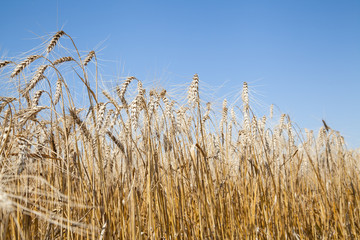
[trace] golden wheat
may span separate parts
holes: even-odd
[[[18,75],[17,93],[12,96],[0,96],[0,239],[358,239],[360,235],[360,194],[359,151],[348,149],[341,134],[325,123],[316,137],[311,130],[299,130],[287,114],[281,113],[276,125],[272,121],[275,106],[271,104],[269,116],[255,116],[249,101],[252,86],[244,82],[241,94],[242,105],[238,107],[224,99],[222,108],[216,110],[217,103],[203,103],[200,97],[199,75],[190,76],[186,102],[176,102],[165,89],[147,91],[139,79],[128,77],[116,90],[118,97],[112,97],[109,91],[103,90],[97,96],[90,87],[96,74],[86,74],[93,70],[84,68],[96,55],[92,50],[83,62],[74,44],[79,63],[73,55],[54,59],[56,53],[45,56],[50,65],[37,65],[36,73],[32,76],[30,71],[23,71],[27,66],[44,55],[32,55],[16,66],[6,81]],[[76,105],[68,85],[85,84],[87,98],[80,106]],[[60,63],[72,62],[83,70],[83,76],[74,68],[74,74],[62,74]],[[61,31],[54,35],[47,47],[47,52],[53,51],[60,37],[67,34]],[[137,92],[133,97],[127,89],[133,80],[137,80]],[[10,61],[0,61],[0,67],[6,67]],[[38,84],[43,77],[48,84]]]

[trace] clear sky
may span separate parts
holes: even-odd
[[[238,95],[243,81],[247,81],[251,90],[254,108],[267,110],[270,104],[275,103],[279,112],[288,113],[300,127],[317,130],[321,125],[321,119],[325,119],[329,126],[343,134],[350,147],[360,147],[360,0],[311,0],[293,1],[287,0],[209,1],[115,1],[25,0],[23,1],[2,1],[0,11],[0,56],[15,56],[42,43],[37,37],[52,34],[61,29],[75,38],[78,48],[86,51],[94,49],[98,51],[103,78],[108,82],[118,75],[126,76],[133,75],[144,81],[160,80],[167,86],[182,84],[190,81],[193,74],[198,72],[205,95],[213,89],[219,99],[225,96]]]

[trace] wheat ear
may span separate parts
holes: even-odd
[[[203,118],[202,117],[202,121],[204,124],[206,120],[210,119],[211,105],[211,104],[209,101],[206,105],[206,111]]]
[[[19,121],[19,126],[22,127],[29,119],[33,117],[41,111],[45,109],[48,109],[48,107],[44,106],[37,106],[29,109],[24,109],[24,112],[20,112],[20,114],[16,114],[20,117],[21,116],[20,120]]]
[[[142,97],[139,93],[132,102],[130,106],[130,110],[131,110],[130,114],[131,124],[134,130],[135,129],[136,129],[139,116],[142,104],[141,103]]]
[[[14,63],[11,61],[4,60],[6,61],[0,61],[0,69],[11,63]]]
[[[248,86],[247,82],[244,82],[243,85],[242,95],[243,107],[243,111],[247,111],[249,107],[249,101],[248,90]]]
[[[135,79],[135,77],[131,76],[132,77],[128,77],[123,84],[121,88],[117,87],[116,90],[117,93],[124,107],[128,106],[127,105],[127,103],[124,97],[125,94],[128,86],[131,82],[131,81]]]
[[[40,90],[38,91],[34,94],[34,96],[32,102],[32,107],[36,107],[38,104],[40,98],[43,92],[45,92],[44,90]]]
[[[25,96],[29,91],[33,89],[40,80],[43,79],[43,74],[48,66],[49,65],[44,65],[40,66],[32,79],[25,89],[22,90],[22,95]]]
[[[101,128],[101,127],[103,124],[106,108],[106,104],[102,103],[99,103],[97,107],[98,108],[97,115],[97,119],[96,132],[99,132]]]
[[[22,71],[24,70],[26,66],[27,66],[37,59],[41,57],[40,55],[33,55],[31,56],[30,56],[24,60],[24,61],[17,65],[13,72],[12,71],[11,78],[12,78],[16,76]]]
[[[2,102],[0,105],[0,114],[6,106],[8,104],[18,99],[10,97],[0,97],[0,102]]]
[[[23,137],[18,137],[19,155],[19,163],[17,172],[18,176],[20,174],[24,171],[26,164],[26,162],[28,158],[29,151],[27,139]]]
[[[106,132],[110,124],[111,120],[112,119],[114,110],[113,109],[109,109],[109,111],[107,113],[99,132],[102,137]]]
[[[89,62],[90,62],[95,55],[95,51],[90,51],[86,58],[85,59],[83,63],[85,67]]]
[[[117,103],[115,99],[110,95],[110,93],[104,90],[102,91],[104,92],[102,92],[105,97],[114,105],[117,110],[121,109],[120,108],[120,107]]]
[[[65,62],[74,61],[74,60],[73,58],[68,56],[69,57],[63,57],[58,59],[53,62],[53,64],[54,66]]]
[[[128,77],[123,84],[122,87],[117,89],[117,93],[120,99],[123,99],[126,92],[128,86],[131,82],[131,81],[135,79],[135,77],[131,76],[132,77]]]
[[[47,48],[47,49],[48,54],[56,45],[61,36],[62,36],[66,33],[65,32],[61,30],[62,31],[59,31],[54,35]]]
[[[123,154],[125,154],[125,149],[124,145],[120,142],[120,140],[115,137],[112,133],[113,132],[107,131],[106,133],[110,138],[118,147]]]
[[[195,74],[193,78],[193,80],[190,86],[188,93],[188,97],[189,105],[191,105],[193,106],[199,102],[198,94],[199,88],[199,79],[198,74]]]
[[[83,122],[79,117],[76,112],[76,109],[69,109],[70,116],[72,117],[75,122],[80,128],[86,139],[90,142],[92,142],[92,137],[89,131],[86,126]]]
[[[59,78],[56,83],[56,89],[54,97],[54,105],[55,105],[59,102],[61,93],[62,91],[62,83],[60,78]]]

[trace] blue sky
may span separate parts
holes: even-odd
[[[270,104],[274,103],[279,113],[288,113],[300,127],[317,130],[321,125],[321,119],[325,119],[331,128],[341,131],[350,147],[360,147],[360,141],[360,1],[355,0],[339,1],[326,0],[282,1],[278,0],[268,1],[130,1],[70,1],[66,0],[50,1],[37,1],[4,1],[0,10],[2,20],[0,24],[0,56],[15,56],[42,43],[37,37],[52,34],[58,30],[62,29],[74,38],[79,49],[87,51],[94,49],[98,52],[102,76],[105,82],[120,76],[134,75],[146,82],[157,80],[167,87],[190,82],[194,72],[199,74],[204,97],[213,93],[215,99],[229,98],[238,96],[243,81],[248,81],[255,110],[261,113],[267,111]]]

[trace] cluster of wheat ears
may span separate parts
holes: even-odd
[[[226,99],[218,115],[210,103],[204,104],[199,97],[199,77],[195,74],[190,85],[186,103],[181,104],[173,100],[165,90],[151,89],[146,92],[141,81],[135,77],[128,77],[112,91],[98,91],[97,76],[89,74],[89,67],[97,68],[97,59],[94,50],[82,57],[71,37],[63,31],[58,31],[40,54],[34,54],[17,61],[0,60],[1,80],[15,84],[16,91],[0,97],[0,239],[319,239],[360,239],[360,207],[359,152],[347,149],[342,136],[324,124],[316,136],[313,132],[296,130],[288,115],[282,114],[278,122],[270,128],[267,119],[273,118],[271,109],[268,117],[257,117],[249,104],[248,84],[244,83],[241,95],[242,105],[229,109]],[[69,86],[74,83],[84,85],[87,107],[76,107]],[[62,40],[72,44],[73,56],[62,56],[56,53]],[[138,90],[131,96],[127,90],[131,85]],[[66,75],[63,71],[72,72]]]

